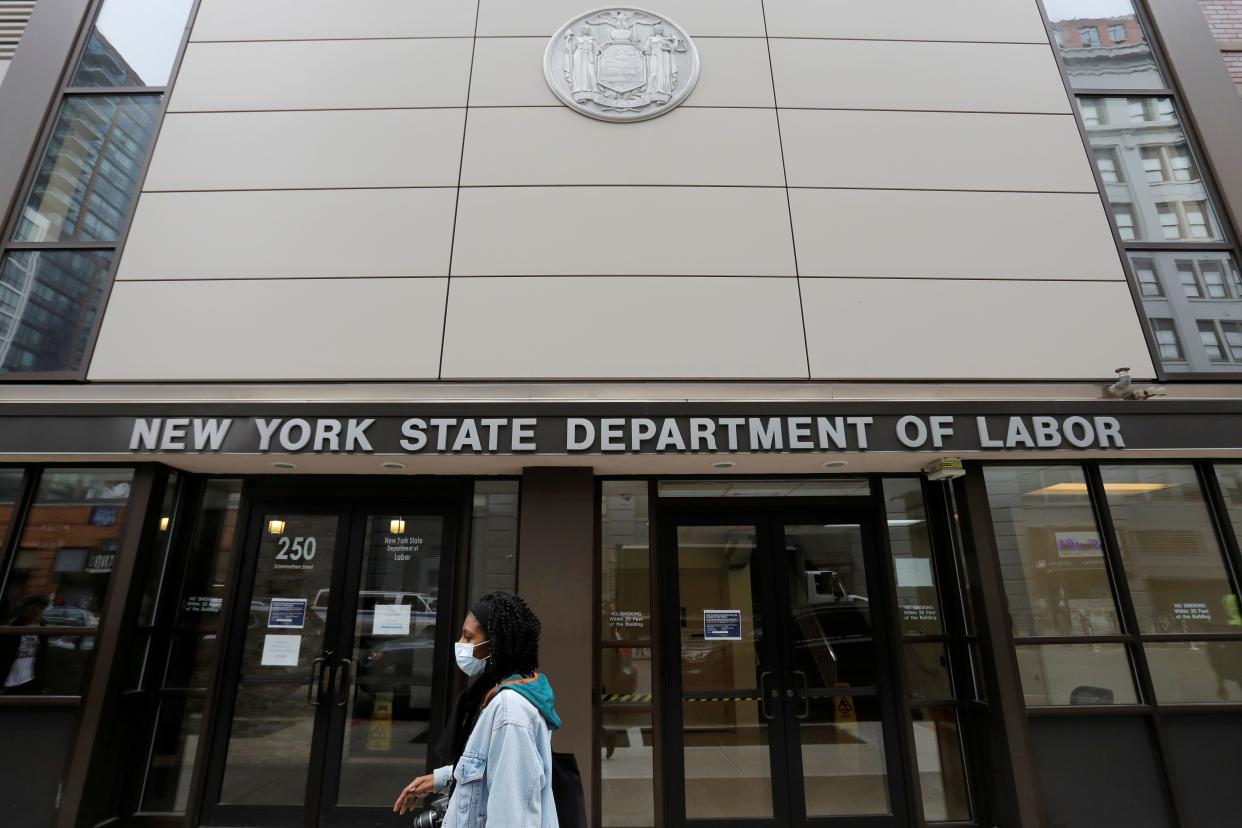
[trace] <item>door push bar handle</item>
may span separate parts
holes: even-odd
[[[326,657],[320,657],[313,660],[311,664],[310,676],[310,680],[307,691],[307,702],[313,706],[319,706],[321,702],[323,671],[327,660]]]
[[[339,690],[339,697],[336,703],[336,707],[345,707],[348,702],[349,692],[352,684],[354,663],[351,659],[341,659],[341,673],[342,678]]]
[[[801,709],[795,718],[801,720],[805,720],[809,718],[810,713],[809,684],[806,674],[802,671],[795,670],[793,674],[800,679],[802,684],[801,702],[802,704]]]
[[[767,683],[772,674],[771,671],[763,671],[760,675],[759,681],[760,703],[761,713],[766,720],[773,720],[777,717],[769,711],[768,704],[768,695]],[[772,691],[773,699],[778,696],[777,691]]]

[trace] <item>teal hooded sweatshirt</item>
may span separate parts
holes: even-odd
[[[499,686],[499,691],[508,690],[516,692],[528,700],[539,712],[551,730],[560,729],[561,721],[555,709],[555,697],[552,688],[545,675],[541,673],[535,673],[529,677],[516,674],[502,681]]]

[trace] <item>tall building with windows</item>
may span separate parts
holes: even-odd
[[[450,762],[435,747],[464,678],[451,656],[465,610],[486,591],[517,590],[543,618],[542,658],[564,722],[553,743],[580,767],[591,825],[601,828],[1203,827],[1238,824],[1233,761],[1242,743],[1242,117],[1229,2],[1165,0],[872,0],[663,0],[644,9],[546,0],[48,0],[0,3],[0,826],[395,826],[391,803],[409,779]]]

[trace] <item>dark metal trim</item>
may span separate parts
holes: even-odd
[[[1110,574],[1115,597],[1120,611],[1123,628],[1136,635],[1142,630],[1135,608],[1121,549],[1099,465],[1092,463],[1085,466],[1087,485]],[[1126,646],[1139,692],[1139,699],[1146,702],[1150,709],[1151,722],[1159,759],[1164,768],[1165,792],[1177,825],[1188,826],[1183,799],[1177,780],[1177,769],[1170,760],[1170,752],[1167,738],[1161,726],[1159,704],[1144,647],[1140,646]]]
[[[999,824],[1038,828],[1048,825],[1038,782],[1029,724],[1012,635],[1012,625],[1004,590],[998,550],[982,468],[978,462],[966,463],[966,475],[953,483],[963,495],[958,501],[962,524],[968,529],[970,541],[966,561],[970,580],[975,586],[974,592],[981,642],[982,667],[987,675],[988,705],[993,717],[992,759],[1003,761],[1006,767],[993,767],[994,790],[998,797],[996,818]]]
[[[143,585],[136,575],[156,535],[168,469],[148,466],[136,470],[127,507],[125,523],[115,565],[106,590],[96,647],[92,657],[82,714],[65,778],[64,795],[55,822],[56,828],[74,828],[81,819],[89,819],[94,793],[89,787],[91,768],[99,764],[112,745],[112,726],[133,639],[126,631],[137,610]]]

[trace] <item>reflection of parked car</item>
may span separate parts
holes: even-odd
[[[365,636],[372,634],[374,622],[374,609],[376,605],[407,605],[411,607],[411,627],[410,634],[429,639],[434,639],[436,615],[436,598],[423,593],[394,591],[362,590],[359,594],[356,634]],[[322,620],[326,619],[329,605],[331,601],[330,590],[325,588],[318,591],[312,605],[312,611]]]
[[[98,625],[98,616],[84,609],[73,607],[54,606],[44,609],[42,615],[42,624],[46,626],[70,626],[93,627]]]
[[[394,691],[398,708],[429,709],[430,702],[435,646],[434,639],[422,636],[383,641],[367,651],[357,668],[357,694],[364,696],[381,691]]]

